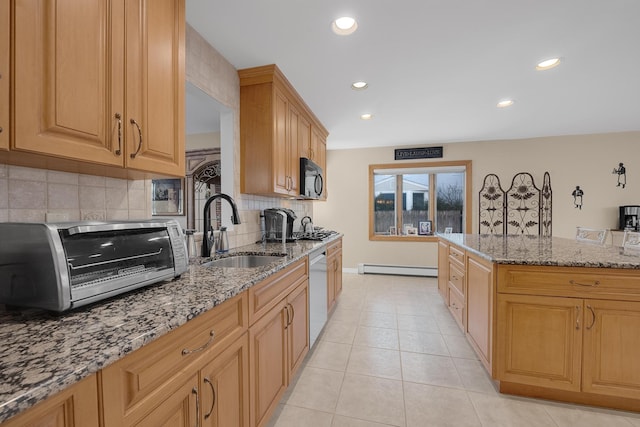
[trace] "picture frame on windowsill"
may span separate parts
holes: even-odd
[[[421,221],[419,222],[418,233],[420,235],[431,235],[432,233],[432,221],[428,220],[426,221]]]

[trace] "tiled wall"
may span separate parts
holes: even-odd
[[[150,217],[150,187],[144,180],[128,180],[45,170],[0,164],[0,221],[21,222],[41,222],[47,220],[47,214],[58,216],[56,220],[108,220],[142,219]]]

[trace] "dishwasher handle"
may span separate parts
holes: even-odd
[[[310,256],[310,262],[309,260],[310,265],[313,265],[326,259],[326,254],[327,253],[323,252],[313,258],[312,260]]]

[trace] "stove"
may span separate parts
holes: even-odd
[[[301,232],[294,232],[294,238],[298,240],[304,240],[321,241],[326,239],[337,233],[336,231],[328,230],[318,230],[320,231],[308,232],[307,233]]]

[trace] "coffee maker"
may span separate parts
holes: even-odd
[[[267,242],[282,242],[282,243],[294,241],[293,234],[293,224],[296,217],[295,213],[291,209],[283,208],[270,208],[264,210],[265,228],[265,238]]]
[[[619,230],[625,230],[638,231],[640,230],[640,226],[639,222],[640,218],[640,206],[636,205],[628,205],[624,206],[619,206]]]

